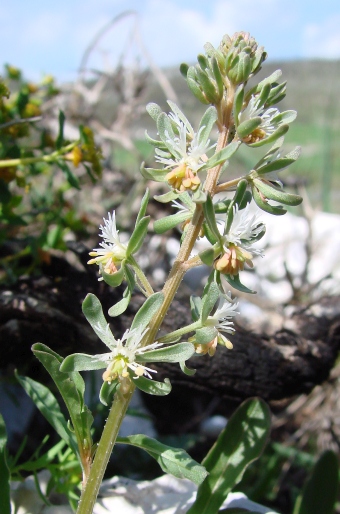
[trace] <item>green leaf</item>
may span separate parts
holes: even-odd
[[[253,182],[255,187],[267,198],[281,203],[285,205],[294,206],[299,205],[302,201],[302,197],[298,195],[287,193],[284,191],[273,186],[268,185],[259,179],[254,179]]]
[[[207,196],[206,192],[200,188],[196,190],[192,196],[192,199],[194,203],[198,204],[202,204],[206,202]]]
[[[201,120],[200,120],[198,132],[198,144],[205,143],[207,142],[211,131],[217,119],[217,115],[216,108],[212,106],[205,111],[205,112]]]
[[[250,134],[258,127],[261,125],[262,121],[261,117],[258,116],[245,121],[239,124],[237,128],[237,132],[240,138],[244,138]]]
[[[268,437],[270,429],[270,414],[268,406],[261,399],[251,399],[244,402],[230,418],[226,427],[222,432],[202,463],[206,468],[209,474],[198,489],[196,501],[188,511],[188,514],[217,514],[220,507],[229,493],[240,481],[246,469],[250,463],[259,457],[262,452]]]
[[[150,220],[150,216],[142,218],[136,225],[134,230],[129,240],[126,252],[127,257],[138,251],[142,245],[148,229],[148,225]]]
[[[160,195],[155,195],[154,198],[157,201],[161,203],[167,203],[177,199],[179,197],[179,193],[176,192],[172,190],[164,194]]]
[[[183,372],[184,373],[188,376],[192,376],[195,375],[196,371],[196,369],[192,369],[188,368],[185,364],[185,362],[180,362],[180,367]]]
[[[256,168],[257,173],[260,175],[267,173],[284,169],[293,163],[297,160],[301,153],[301,147],[296,147],[294,150],[285,156],[272,161],[259,168]]]
[[[323,453],[313,468],[312,472],[303,489],[302,496],[298,499],[294,509],[294,514],[334,514],[335,504],[337,500],[339,485],[339,467],[337,455],[333,451],[329,450]]]
[[[244,98],[244,85],[240,85],[237,89],[235,94],[234,101],[234,117],[236,126],[237,128],[238,122],[238,118],[241,111],[242,111]]]
[[[99,399],[102,404],[106,406],[108,406],[112,401],[113,396],[119,384],[118,378],[110,384],[106,381],[104,381],[101,387],[99,395]]]
[[[31,347],[34,354],[48,371],[60,392],[68,410],[78,444],[80,455],[84,446],[85,440],[88,448],[92,448],[92,438],[88,427],[92,425],[93,418],[91,413],[84,402],[84,382],[81,376],[77,371],[69,374],[61,372],[59,368],[63,360],[61,356],[46,346],[40,343],[36,343]]]
[[[202,262],[206,265],[210,267],[213,263],[215,259],[215,253],[213,248],[209,248],[209,249],[203,251],[198,254]]]
[[[45,418],[59,435],[73,451],[76,455],[78,453],[78,449],[76,439],[73,433],[69,430],[67,422],[61,410],[58,402],[55,397],[48,388],[28,377],[23,377],[15,373],[17,379],[25,391]]]
[[[145,133],[145,141],[154,147],[160,149],[164,151],[167,151],[167,147],[162,141],[153,139],[148,134],[146,130]]]
[[[216,282],[212,281],[209,285],[205,287],[202,302],[201,318],[202,324],[204,324],[211,312],[220,296],[220,290]]]
[[[274,215],[284,215],[287,211],[285,208],[284,210],[282,206],[274,206],[265,200],[256,187],[252,185],[252,192],[254,200],[259,207],[266,212],[267,212]]]
[[[69,167],[64,161],[60,160],[59,159],[56,163],[61,170],[65,173],[67,180],[71,186],[79,190],[80,190],[80,184],[78,179],[71,171]]]
[[[157,119],[157,127],[158,133],[161,139],[174,156],[180,157],[177,149],[173,142],[175,140],[176,136],[174,132],[169,118],[166,114],[162,112]]]
[[[218,92],[215,87],[215,86],[210,78],[207,73],[203,71],[200,67],[196,66],[195,69],[196,73],[196,77],[199,82],[202,89],[204,93],[206,98],[208,99],[210,103],[214,104],[219,102],[219,97]]]
[[[175,227],[179,224],[187,220],[191,217],[191,213],[187,211],[183,212],[179,212],[175,214],[159,219],[155,221],[153,226],[154,230],[157,234],[161,234]]]
[[[209,104],[210,102],[206,97],[202,91],[202,90],[194,78],[189,77],[189,72],[187,77],[187,81],[189,88],[195,97],[204,104]],[[190,67],[188,71],[188,72],[190,71]]]
[[[207,222],[205,220],[203,224],[204,235],[210,243],[210,244],[214,246],[219,240],[220,238],[220,236],[218,240],[212,232]]]
[[[206,344],[210,342],[217,336],[218,332],[216,328],[214,327],[202,327],[204,328],[197,329],[195,333],[195,342],[198,344]]]
[[[272,84],[276,82],[281,77],[282,73],[282,71],[280,70],[275,70],[271,75],[267,77],[258,84],[256,88],[255,87],[256,92],[260,92],[265,85],[268,84]]]
[[[116,317],[123,313],[127,308],[130,302],[131,298],[135,285],[135,277],[134,272],[131,271],[129,267],[124,265],[125,277],[127,281],[127,287],[124,291],[123,298],[109,309],[108,314],[112,317]],[[123,265],[125,263],[122,263],[122,267]]]
[[[226,199],[218,202],[214,204],[214,207],[215,213],[224,214],[226,213],[229,207],[231,201],[230,199]]]
[[[131,326],[131,330],[141,326],[143,330],[148,324],[152,318],[160,309],[164,299],[164,296],[162,292],[157,292],[159,293],[155,293],[149,297],[147,299],[138,311],[135,316]]]
[[[148,351],[136,356],[136,362],[176,362],[180,362],[188,360],[195,352],[195,348],[193,344],[185,342],[179,343],[163,348]]]
[[[125,261],[122,261],[122,264],[118,271],[114,273],[110,274],[105,272],[104,268],[101,264],[100,267],[100,273],[105,283],[112,287],[118,287],[123,281],[125,277],[125,271],[123,263]]]
[[[185,63],[181,63],[180,68],[179,67],[180,71],[180,72],[185,79],[187,77],[187,73],[189,68],[189,65]]]
[[[204,214],[205,216],[205,220],[214,236],[215,236],[217,240],[220,240],[221,236],[217,226],[214,208],[212,200],[210,195],[208,193],[206,201],[203,205]]]
[[[146,110],[151,117],[155,121],[157,121],[158,116],[162,113],[162,109],[161,108],[158,104],[151,102],[146,105]]]
[[[134,383],[139,389],[148,394],[162,396],[168,395],[171,391],[172,387],[169,379],[165,378],[164,382],[160,382],[153,380],[148,379],[143,376],[134,379]]]
[[[150,197],[150,193],[148,187],[141,201],[141,203],[135,226],[137,225],[140,220],[144,217],[145,217],[146,211]]]
[[[171,474],[177,478],[185,478],[190,480],[197,485],[201,484],[207,475],[207,472],[204,467],[195,461],[183,450],[179,448],[174,448],[159,442],[157,440],[140,434],[126,437],[118,437],[116,442],[124,444],[129,444],[144,450],[156,460],[164,472]]]
[[[215,154],[209,159],[208,160],[205,165],[201,167],[199,171],[205,171],[210,169],[232,157],[232,155],[236,152],[239,147],[241,143],[242,142],[236,141],[238,142],[233,142]]]
[[[82,306],[82,310],[87,320],[90,324],[92,328],[99,338],[110,348],[112,343],[114,341],[114,337],[110,329],[103,313],[102,306],[100,301],[93,293],[89,293],[84,300]]]
[[[212,57],[211,61],[211,65],[218,89],[219,101],[222,99],[223,95],[224,88],[224,84],[220,69],[218,65],[217,59],[216,57]]]
[[[164,182],[166,181],[166,177],[170,170],[166,169],[160,169],[146,168],[142,165],[140,169],[140,171],[143,177],[147,180],[153,180],[157,182]]]
[[[275,141],[281,137],[285,134],[286,134],[289,129],[289,124],[285,124],[280,126],[279,125],[278,129],[273,132],[270,136],[259,141],[254,143],[248,143],[249,148],[250,147],[254,147],[254,148],[263,146],[264,145]]]
[[[272,118],[272,123],[275,124],[282,123],[287,124],[291,123],[295,120],[297,116],[297,112],[294,110],[286,110],[288,111],[281,112]]]
[[[107,367],[107,364],[103,361],[101,361],[94,359],[94,356],[80,353],[76,353],[70,355],[65,358],[60,367],[60,371],[68,373],[74,371],[82,371],[102,369]]]
[[[188,130],[189,132],[194,133],[194,130],[192,126],[187,118],[177,105],[173,102],[169,100],[167,102],[171,109],[184,124]],[[176,123],[170,118],[170,121],[176,129],[176,131],[178,131],[178,127]]]
[[[63,134],[64,130],[65,116],[63,112],[60,109],[58,119],[59,126],[59,130],[58,135],[56,141],[56,149],[58,150],[63,146],[64,138]]]
[[[193,321],[197,321],[200,319],[202,307],[202,299],[198,296],[193,296],[193,294],[190,298],[190,303],[191,313]]]
[[[10,493],[10,472],[7,464],[6,453],[7,436],[5,424],[4,419],[0,413],[0,480],[1,502],[1,512],[4,514],[11,514]]]
[[[250,294],[254,294],[257,292],[248,288],[240,282],[239,274],[235,275],[226,275],[228,274],[224,275],[224,276],[229,284],[236,289],[242,292],[248,293]]]
[[[234,205],[238,205],[239,206],[241,205],[248,186],[248,182],[246,179],[242,179],[238,182],[237,187],[234,196],[232,200],[232,203],[229,208],[231,209]]]

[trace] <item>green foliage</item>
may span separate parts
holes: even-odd
[[[81,127],[79,139],[73,142],[65,141],[64,136],[65,115],[60,111],[59,118],[59,133],[54,139],[49,130],[45,128],[41,116],[45,103],[51,100],[58,92],[52,79],[35,84],[24,81],[21,71],[7,65],[5,80],[0,82],[0,245],[2,257],[0,263],[4,271],[0,274],[0,280],[14,281],[24,273],[31,273],[44,262],[49,262],[49,253],[51,249],[66,250],[65,237],[67,232],[76,229],[77,214],[66,200],[66,194],[69,189],[80,189],[82,184],[74,170],[82,161],[89,171],[90,169],[86,162],[93,168],[92,179],[96,180],[101,174],[101,152],[95,145],[92,131],[87,127]],[[58,167],[64,178],[56,181]],[[10,84],[11,91],[6,84]],[[74,165],[69,166],[68,161]]]
[[[259,457],[263,450],[268,438],[270,429],[270,414],[268,406],[262,401],[257,399],[250,399],[243,403],[236,411],[230,419],[226,427],[221,433],[216,442],[202,462],[209,474],[203,483],[199,486],[196,499],[187,514],[214,514],[218,512],[220,507],[228,494],[241,479],[246,469],[250,463]]]
[[[116,442],[123,444],[129,444],[135,446],[144,450],[156,460],[165,473],[169,473],[178,478],[185,478],[190,480],[197,485],[200,485],[207,476],[207,472],[205,468],[193,460],[183,449],[175,448],[164,444],[152,438],[142,435],[134,435],[126,437],[119,437]]]
[[[8,460],[6,444],[7,444],[7,438],[6,429],[3,417],[2,417],[0,413],[0,485],[2,510],[3,514],[11,514],[10,497],[10,473],[7,461]]]
[[[338,456],[332,451],[328,450],[322,454],[316,463],[309,478],[306,482],[301,495],[296,502],[293,514],[322,514],[333,514],[338,495],[339,487],[339,471]]]

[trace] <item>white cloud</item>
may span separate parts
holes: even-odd
[[[303,41],[302,45],[303,57],[338,58],[340,57],[340,35],[339,31],[340,19],[340,13],[336,15],[333,15],[322,22],[317,24],[315,23],[311,23],[305,26],[303,32]]]

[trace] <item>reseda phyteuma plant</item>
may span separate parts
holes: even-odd
[[[101,279],[113,288],[125,282],[126,288],[122,299],[109,309],[109,316],[118,316],[127,309],[135,286],[145,295],[145,302],[137,313],[130,327],[120,339],[115,336],[103,312],[100,300],[90,293],[83,302],[83,312],[97,335],[107,347],[106,353],[91,355],[76,353],[63,359],[43,344],[34,344],[33,351],[53,376],[69,408],[72,430],[69,436],[79,455],[83,470],[83,487],[77,514],[91,513],[113,447],[117,440],[118,432],[135,388],[150,394],[167,395],[172,388],[168,379],[163,382],[155,381],[155,371],[146,364],[157,362],[178,362],[184,374],[193,375],[195,371],[185,364],[193,356],[214,355],[220,345],[232,350],[232,344],[226,334],[233,334],[233,318],[237,312],[237,303],[229,291],[229,286],[244,292],[252,292],[241,282],[240,273],[246,267],[253,267],[253,258],[261,252],[253,245],[265,234],[265,227],[251,205],[252,201],[261,209],[274,215],[285,214],[284,205],[295,206],[302,201],[301,197],[285,192],[276,173],[293,163],[300,153],[298,148],[283,156],[281,152],[284,136],[296,115],[295,111],[280,112],[275,106],[285,95],[286,84],[277,82],[281,74],[279,70],[250,88],[246,84],[256,75],[267,54],[248,33],[240,32],[231,37],[225,35],[217,50],[210,44],[205,45],[205,55],[198,55],[198,64],[194,66],[181,65],[181,70],[191,91],[198,100],[208,106],[196,130],[178,106],[169,101],[170,113],[165,113],[153,102],[146,107],[155,122],[159,140],[146,135],[148,142],[155,147],[155,158],[160,168],[141,168],[142,175],[147,179],[168,184],[169,191],[155,198],[160,202],[172,202],[177,212],[154,223],[154,230],[160,234],[180,224],[183,231],[180,249],[163,289],[156,293],[140,267],[136,256],[147,233],[150,217],[146,215],[149,192],[144,195],[134,229],[128,242],[123,244],[116,227],[115,213],[109,214],[100,228],[102,241],[90,254],[89,264],[98,264]],[[192,323],[158,338],[158,331],[185,274],[190,269],[204,264],[210,267],[211,271],[201,297],[190,297]],[[172,452],[174,466],[167,465],[161,453],[170,448],[144,436],[131,436],[123,441],[142,447],[158,460],[165,471],[202,483],[208,472],[196,463],[183,451]],[[93,446],[90,429],[93,418],[84,403],[84,383],[78,371],[103,369],[100,401],[111,408],[98,446]],[[245,144],[248,148],[269,147],[261,159],[237,179],[220,180],[235,153]],[[198,238],[205,236],[208,249],[193,255],[194,246]],[[218,132],[217,145],[212,143],[216,128]]]

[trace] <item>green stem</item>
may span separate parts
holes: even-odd
[[[97,449],[87,482],[84,486],[77,510],[77,514],[92,514],[100,486],[102,482],[106,468],[108,463],[122,422],[136,386],[131,382],[130,388],[124,396],[118,392],[115,397],[108,417],[99,443]]]
[[[129,256],[128,260],[127,261],[133,268],[136,274],[139,281],[143,287],[145,293],[147,297],[151,296],[154,292],[152,287],[147,278],[141,269],[136,261],[133,256]]]
[[[15,166],[33,164],[39,162],[54,162],[57,158],[70,151],[79,143],[77,142],[70,144],[62,149],[53,153],[49,155],[45,155],[37,157],[31,157],[11,159],[0,160],[0,168],[10,167]]]
[[[200,321],[198,321],[179,329],[178,329],[160,338],[158,338],[158,342],[161,343],[169,343],[173,341],[179,337],[185,334],[193,331],[199,328],[201,328],[202,325]]]

